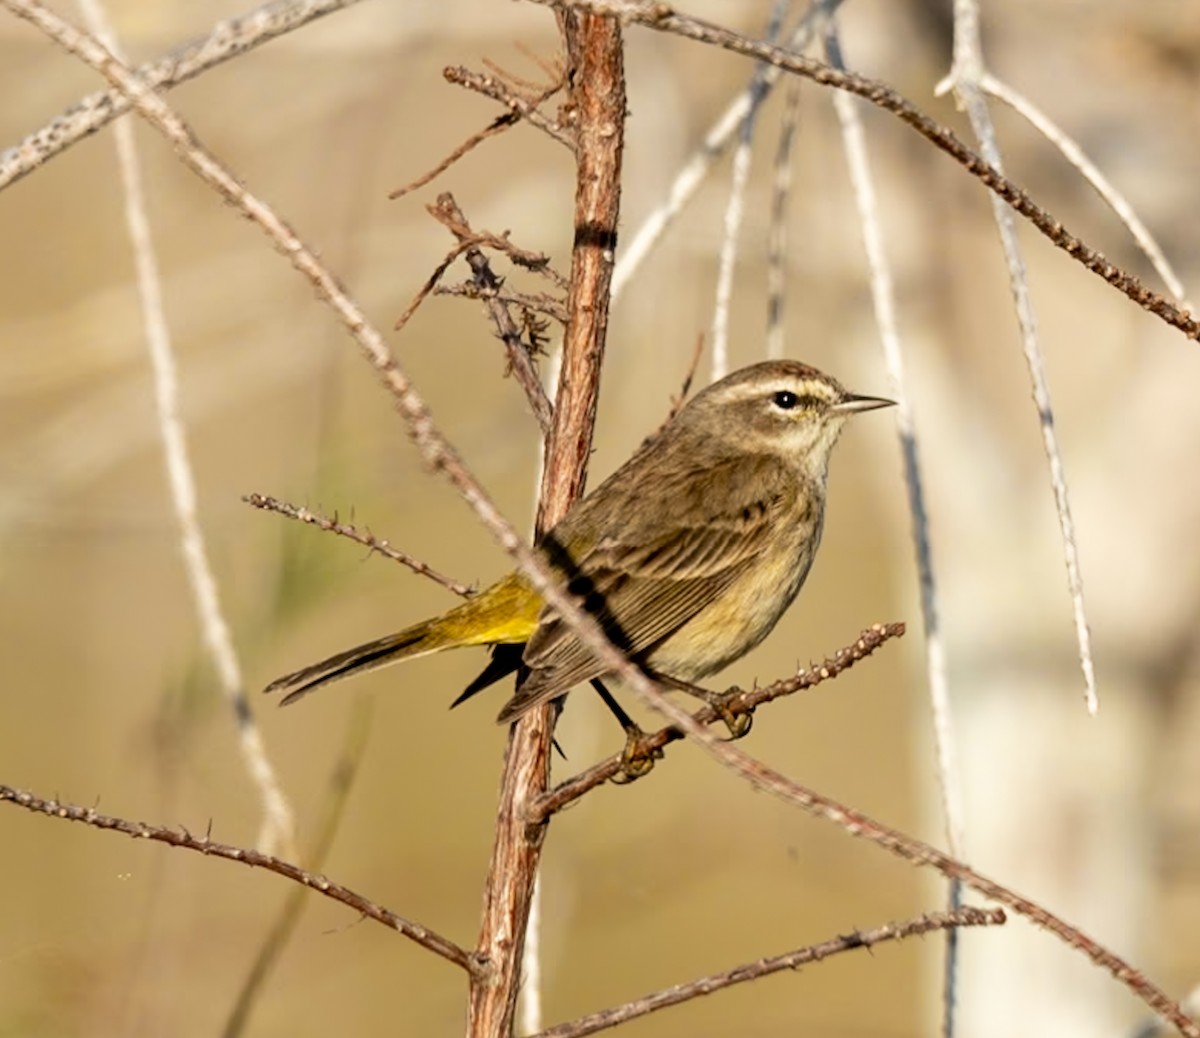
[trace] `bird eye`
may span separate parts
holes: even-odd
[[[773,396],[772,400],[775,406],[783,410],[790,410],[795,408],[799,402],[799,397],[795,393],[785,390],[776,392]]]

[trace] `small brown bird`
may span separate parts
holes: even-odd
[[[892,404],[889,400],[852,394],[827,375],[795,361],[770,361],[741,369],[703,390],[611,476],[578,503],[539,543],[549,563],[603,626],[610,638],[648,672],[691,683],[719,670],[761,643],[794,599],[809,572],[822,532],[828,460],[848,416]],[[493,660],[456,703],[518,669],[522,680],[497,719],[505,723],[585,682],[602,677],[606,671],[517,570],[444,614],[275,680],[265,692],[288,690],[285,705],[330,681],[444,649],[475,645],[497,646]]]

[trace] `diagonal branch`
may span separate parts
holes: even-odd
[[[817,665],[801,670],[792,677],[746,691],[733,688],[726,693],[725,708],[729,717],[751,716],[757,707],[814,687],[837,676],[874,652],[887,641],[904,635],[904,623],[892,623],[865,629],[857,641]],[[544,821],[602,784],[619,776],[625,764],[625,754],[616,754],[563,782],[533,802],[529,809],[531,821]],[[643,737],[637,747],[638,756],[653,759],[660,757],[667,746],[684,738],[684,732],[676,726],[668,725]],[[705,706],[691,716],[697,724],[707,726],[724,719],[712,706]]]
[[[505,105],[514,119],[521,118],[573,152],[576,148],[576,142],[570,130],[566,129],[542,113],[538,106],[561,88],[560,84],[551,86],[532,99],[521,97],[496,77],[459,66],[451,66],[444,69],[443,75],[447,82],[464,87]]]
[[[208,835],[194,836],[185,829],[177,830],[102,814],[93,809],[38,797],[31,793],[0,784],[0,803],[7,802],[47,816],[78,822],[100,829],[118,832],[133,838],[153,841],[274,872],[351,908],[362,915],[385,925],[450,962],[473,974],[481,972],[485,968],[475,956],[440,934],[394,913],[352,890],[285,860],[248,848],[243,848],[212,841]]]
[[[820,85],[850,91],[900,119],[965,168],[972,175],[1034,225],[1052,243],[1142,307],[1194,340],[1200,338],[1200,320],[1145,286],[1142,281],[1066,230],[1062,223],[1031,199],[1026,191],[966,145],[954,133],[922,112],[917,106],[885,83],[857,73],[841,72],[821,62],[745,36],[731,30],[675,11],[666,3],[635,0],[531,0],[560,10],[591,11],[619,17],[623,23],[642,25],[655,30],[721,48],[806,77]]]
[[[217,23],[206,37],[187,44],[152,62],[140,66],[133,72],[151,88],[169,88],[186,81],[213,67],[335,11],[351,6],[360,0],[275,0],[238,17]],[[0,154],[0,191],[12,184],[77,142],[96,132],[130,108],[129,102],[118,89],[89,94],[42,128]]]
[[[582,1038],[663,1009],[734,986],[787,970],[796,970],[840,953],[937,931],[966,927],[1003,925],[1007,920],[1002,909],[963,908],[955,912],[931,913],[900,923],[887,924],[865,931],[857,931],[785,953],[746,963],[725,971],[661,990],[632,1001],[542,1031],[530,1038]]]
[[[327,858],[339,830],[365,751],[371,725],[374,700],[360,696],[356,701],[346,732],[342,749],[331,773],[327,799],[314,830],[314,836],[304,859],[308,867],[319,870]],[[266,983],[291,939],[308,904],[305,889],[298,885],[291,887],[242,984],[222,1031],[222,1038],[237,1038],[245,1032],[247,1022]]]
[[[361,531],[354,526],[340,521],[335,513],[332,518],[269,496],[253,493],[243,497],[243,502],[263,511],[274,512],[346,538],[407,567],[415,573],[427,577],[457,596],[468,597],[474,593],[473,589],[441,573],[419,559],[392,547],[386,539],[378,539],[368,531]]]
[[[1012,108],[1058,149],[1064,158],[1073,165],[1125,225],[1136,243],[1180,306],[1188,310],[1194,310],[1180,278],[1160,246],[1128,200],[1086,154],[1081,146],[1029,99],[1010,85],[984,71],[979,84],[984,91]]]

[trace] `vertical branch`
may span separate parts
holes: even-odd
[[[740,128],[739,142],[734,154],[729,197],[724,218],[724,235],[720,252],[718,275],[715,296],[712,336],[712,380],[716,381],[729,373],[728,342],[729,319],[740,232],[743,220],[745,200],[751,168],[753,137],[758,113],[769,92],[767,81],[768,64],[758,63],[749,89],[750,106]],[[772,42],[778,39],[788,4],[786,0],[774,0],[765,38]]]
[[[615,257],[625,106],[625,86],[621,32],[617,20],[577,10],[561,15],[571,66],[571,92],[574,103],[578,145],[574,240],[568,302],[569,320],[564,339],[554,422],[548,445],[537,524],[539,533],[558,522],[582,490],[591,445],[602,358],[608,323],[610,290]]]
[[[199,518],[198,493],[184,424],[180,412],[178,371],[167,319],[157,256],[152,238],[139,161],[130,120],[120,120],[114,129],[127,229],[134,257],[140,307],[154,382],[156,411],[170,496],[178,524],[181,553],[203,639],[234,717],[243,763],[259,798],[262,814],[256,845],[265,852],[294,856],[294,814],[265,746],[245,694],[240,662],[221,602],[219,588]],[[82,0],[80,7],[93,33],[118,60],[124,60],[101,0]]]
[[[574,240],[569,297],[569,319],[564,340],[553,427],[547,444],[537,525],[539,533],[557,523],[582,491],[591,444],[605,337],[616,242],[625,101],[621,28],[615,19],[572,10],[559,16],[567,46],[578,149]],[[532,711],[512,726],[505,758],[493,851],[486,884],[478,951],[491,967],[472,980],[469,999],[467,1033],[472,1038],[508,1038],[512,1033],[526,932],[546,825],[528,822],[527,804],[547,789],[551,739],[556,708],[552,705]]]
[[[1084,695],[1087,712],[1093,716],[1099,708],[1090,631],[1085,608],[1077,542],[1041,346],[1024,261],[1019,246],[1012,209],[994,192],[991,197],[993,212],[1005,258],[1035,407],[1036,407],[1060,530],[1069,593],[1072,601],[1079,658],[1085,685]],[[1001,158],[989,110],[981,88],[984,71],[977,0],[954,0],[954,40],[952,69],[947,81],[968,117],[984,160],[998,171],[1002,171]]]
[[[790,200],[792,177],[791,163],[796,129],[799,116],[800,82],[797,78],[788,86],[773,172],[772,198],[768,244],[768,269],[767,273],[768,299],[766,353],[767,359],[782,359],[785,354],[785,333],[783,319],[786,290],[787,237],[788,204]]]
[[[939,604],[939,593],[933,562],[929,521],[912,404],[904,372],[903,353],[895,305],[894,279],[884,244],[878,205],[857,98],[838,90],[832,99],[841,130],[870,273],[872,300],[884,355],[897,400],[897,424],[911,519],[924,631],[930,704],[933,723],[938,784],[941,794],[947,843],[953,857],[965,859],[965,814]],[[957,928],[948,928],[943,990],[943,1038],[954,1038],[956,994],[959,970],[959,949]],[[825,52],[831,66],[842,70],[846,68],[835,18],[831,12],[825,30]],[[950,882],[949,903],[951,913],[961,908],[962,882],[956,878]]]

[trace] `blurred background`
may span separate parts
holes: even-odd
[[[925,471],[966,802],[967,859],[1110,943],[1179,998],[1200,981],[1200,597],[1199,350],[1021,226],[1073,503],[1096,652],[1101,711],[1086,716],[1052,498],[989,201],[980,185],[893,118],[864,108]],[[272,677],[451,605],[444,590],[341,539],[247,508],[241,495],[262,492],[349,518],[465,582],[490,582],[509,562],[443,480],[427,474],[386,392],[307,284],[139,123],[137,130],[209,550],[263,737],[296,811],[302,847],[311,840],[362,700],[372,701],[371,730],[326,873],[467,946],[475,939],[505,733],[493,723],[500,690],[447,712],[483,653],[430,658],[335,688],[282,713],[255,692]],[[199,637],[166,483],[111,133],[106,129],[0,193],[0,659],[0,783],[250,845],[261,823],[229,711]],[[203,141],[313,245],[381,327],[390,327],[452,242],[423,206],[450,189],[471,222],[569,265],[573,171],[565,150],[524,125],[488,142],[431,185],[393,203],[386,199],[498,114],[496,105],[443,82],[443,66],[491,62],[535,80],[559,48],[552,14],[531,4],[364,2],[215,69],[169,94]],[[547,1024],[756,957],[944,906],[944,884],[750,789],[683,746],[645,782],[600,790],[553,823],[544,858],[543,986]],[[219,1031],[289,887],[281,878],[9,809],[0,811],[0,1035],[203,1035]],[[836,452],[823,550],[801,598],[762,647],[717,680],[765,683],[850,642],[874,621],[907,620],[910,634],[834,683],[765,710],[743,747],[802,782],[942,845],[915,569],[893,417],[857,421]],[[1048,110],[1129,197],[1193,291],[1200,285],[1200,4],[1190,0],[1013,0],[984,7],[984,48],[992,70]],[[314,898],[248,1022],[248,1034],[456,1034],[466,988],[458,970],[324,899]],[[786,350],[865,393],[890,396],[830,94],[806,83],[801,93],[789,230]],[[624,294],[613,314],[592,475],[605,476],[662,420],[710,321],[729,171],[726,159]],[[919,1035],[937,1027],[943,940],[934,937],[850,955],[631,1023],[629,1035]],[[390,344],[448,435],[509,516],[529,527],[537,431],[479,303],[435,297]],[[1129,1035],[1146,1018],[1141,1006],[1080,956],[1016,920],[1003,929],[965,933],[963,1034]],[[742,58],[631,29],[623,226],[626,242],[752,71]],[[940,120],[963,127],[952,101],[931,96],[950,64],[951,4],[852,0],[840,16],[848,65],[890,82]],[[1160,288],[1123,228],[1057,152],[1010,111],[994,109],[1007,170],[1075,233]],[[0,15],[0,147],[12,146],[99,84],[23,22]],[[763,358],[770,175],[783,98],[771,96],[760,119],[732,310],[732,364]],[[131,60],[145,61],[245,9],[234,3],[122,2],[110,11]],[[575,696],[563,717],[561,777],[620,747],[620,735],[591,697]],[[769,5],[708,1],[687,9],[758,35]]]

